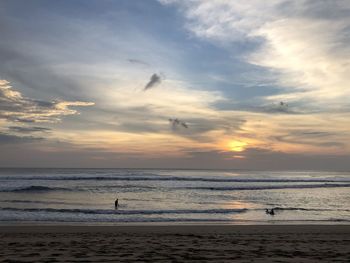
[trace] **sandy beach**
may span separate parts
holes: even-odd
[[[0,262],[7,262],[191,262],[310,262],[350,262],[350,225],[259,225],[250,226],[214,225],[184,225],[158,226],[152,225],[136,226],[132,225],[126,226],[38,226],[13,226],[0,226]]]

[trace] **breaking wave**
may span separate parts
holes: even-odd
[[[90,214],[113,215],[150,215],[173,214],[223,214],[242,213],[247,211],[247,209],[211,209],[197,210],[191,209],[169,210],[115,210],[93,209],[65,209],[43,208],[17,208],[7,207],[5,208],[0,208],[1,211],[9,211],[30,212],[34,212],[57,213],[77,213]]]

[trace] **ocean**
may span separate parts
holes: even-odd
[[[13,169],[1,168],[0,173],[0,223],[63,223],[108,224],[135,223],[142,224],[154,222],[159,223],[211,223],[234,224],[342,224],[350,222],[350,172],[294,171],[275,171],[207,170],[95,169]],[[265,208],[274,209],[275,215],[265,214]],[[117,197],[119,201],[119,208],[115,209],[114,202]]]

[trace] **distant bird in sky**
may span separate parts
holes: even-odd
[[[281,101],[280,104],[280,106],[283,106],[288,107],[288,104],[284,103],[286,102]]]
[[[188,128],[188,125],[186,123],[182,122],[181,121],[181,125],[185,128]]]
[[[180,120],[177,118],[174,119],[170,118],[169,121],[172,125],[173,128],[177,127],[179,125],[185,128],[188,128],[188,125],[184,122]]]
[[[160,84],[162,80],[161,76],[155,73],[151,76],[151,77],[148,83],[145,85],[144,90],[144,91],[148,91],[147,90],[152,88]]]

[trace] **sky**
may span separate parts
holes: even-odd
[[[158,0],[59,0],[1,0],[0,8],[0,167],[83,167],[233,169],[277,169],[350,170],[350,1],[346,0]]]

